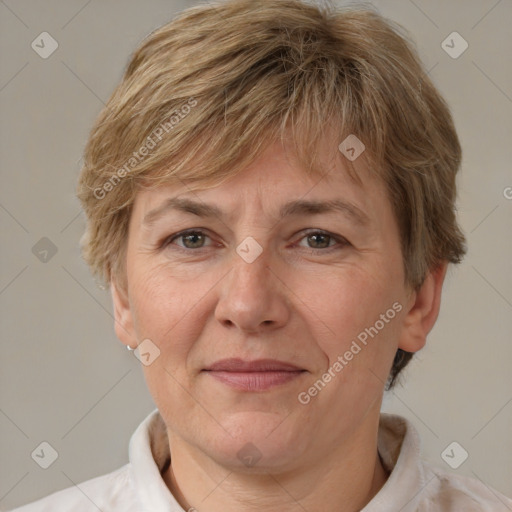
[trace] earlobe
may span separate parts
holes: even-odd
[[[425,346],[427,334],[432,330],[438,317],[441,300],[442,288],[447,269],[448,262],[444,261],[437,267],[429,272],[420,288],[412,293],[409,305],[409,309],[406,313],[399,341],[398,348],[408,352],[416,352]]]
[[[128,347],[136,348],[137,343],[133,325],[132,315],[127,292],[112,279],[110,285],[111,293],[113,302],[115,325],[115,331],[119,340]]]

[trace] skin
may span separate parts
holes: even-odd
[[[160,356],[143,369],[148,387],[167,426],[172,465],[162,477],[183,508],[214,512],[266,510],[321,512],[326,510],[357,511],[366,506],[388,478],[377,454],[377,431],[384,386],[397,348],[413,352],[422,348],[438,314],[446,262],[428,274],[420,290],[412,291],[405,283],[398,228],[383,184],[368,172],[361,157],[353,163],[364,184],[358,185],[348,177],[341,153],[325,177],[306,177],[286,147],[277,142],[240,174],[214,188],[192,192],[183,184],[138,191],[131,216],[126,256],[127,288],[112,284],[117,336],[132,348],[148,338],[160,349]],[[238,391],[215,379],[202,369],[216,361],[233,356],[248,360],[270,358],[294,364],[305,371],[289,383],[261,392]],[[403,308],[307,405],[299,403],[298,394],[309,389],[349,348],[360,332],[373,325],[397,301]],[[368,217],[367,225],[360,225],[351,217],[338,212],[277,218],[280,205],[294,199],[327,200],[338,198],[355,205]],[[142,222],[146,215],[169,198],[180,196],[219,206],[228,216],[206,218],[171,210],[149,227]],[[250,264],[235,249],[248,237],[253,237],[264,251]],[[236,454],[249,442],[256,447],[262,459],[248,468]],[[170,236],[191,228],[203,230],[205,237],[168,240]],[[318,230],[334,236],[321,237]]]

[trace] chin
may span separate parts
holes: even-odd
[[[214,447],[215,453],[209,453],[218,463],[237,471],[244,470],[248,473],[263,473],[278,469],[283,470],[292,465],[305,449],[305,440],[307,436],[303,428],[299,428],[296,421],[288,423],[286,415],[261,412],[244,412],[231,415],[228,420],[220,422],[229,434],[216,439],[212,443],[208,443],[209,448]]]

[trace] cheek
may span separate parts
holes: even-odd
[[[182,282],[169,276],[169,271],[163,268],[142,269],[141,263],[137,268],[140,272],[131,276],[130,297],[134,327],[139,341],[150,339],[158,348],[159,354],[151,364],[142,367],[147,385],[158,408],[163,411],[170,407],[174,412],[180,411],[184,414],[188,407],[193,407],[190,396],[183,392],[184,388],[188,389],[192,386],[188,372],[188,362],[190,353],[201,330],[198,305],[198,294],[194,293],[194,284]]]
[[[315,339],[331,364],[348,351],[352,350],[352,354],[348,353],[346,359],[350,359],[350,366],[357,367],[361,365],[372,366],[382,360],[386,365],[388,359],[393,356],[396,346],[399,323],[398,304],[393,309],[393,304],[400,303],[402,295],[400,287],[396,285],[401,277],[394,273],[381,271],[369,272],[368,268],[363,269],[354,267],[345,269],[337,273],[330,269],[328,278],[325,276],[316,281],[316,292],[313,294],[313,282],[306,293],[311,297],[308,305],[313,314],[309,324],[315,326]],[[318,292],[318,282],[322,282],[322,293]]]
[[[131,305],[135,328],[139,336],[161,338],[157,334],[169,328],[175,323],[175,316],[179,316],[180,312],[176,309],[180,304],[177,299],[181,291],[176,289],[172,290],[158,272],[140,272],[137,274],[134,273],[131,277],[130,295]]]
[[[131,275],[130,298],[134,327],[139,340],[149,338],[160,348],[163,363],[167,368],[175,370],[184,366],[184,362],[193,346],[195,341],[199,337],[208,313],[205,307],[208,292],[215,285],[215,279],[209,280],[204,276],[200,279],[186,280],[178,276],[165,264],[149,267],[138,261],[137,271]]]

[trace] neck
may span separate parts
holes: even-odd
[[[282,471],[271,470],[256,474],[239,473],[218,465],[203,453],[170,433],[172,462],[163,475],[166,484],[183,509],[214,512],[242,512],[279,510],[283,512],[296,512],[300,506],[309,512],[322,512],[326,510],[338,510],[344,512],[355,512],[361,510],[377,494],[388,478],[377,451],[377,431],[368,438],[368,432],[361,429],[339,446],[320,457],[313,458],[306,464],[299,465],[301,469]]]

